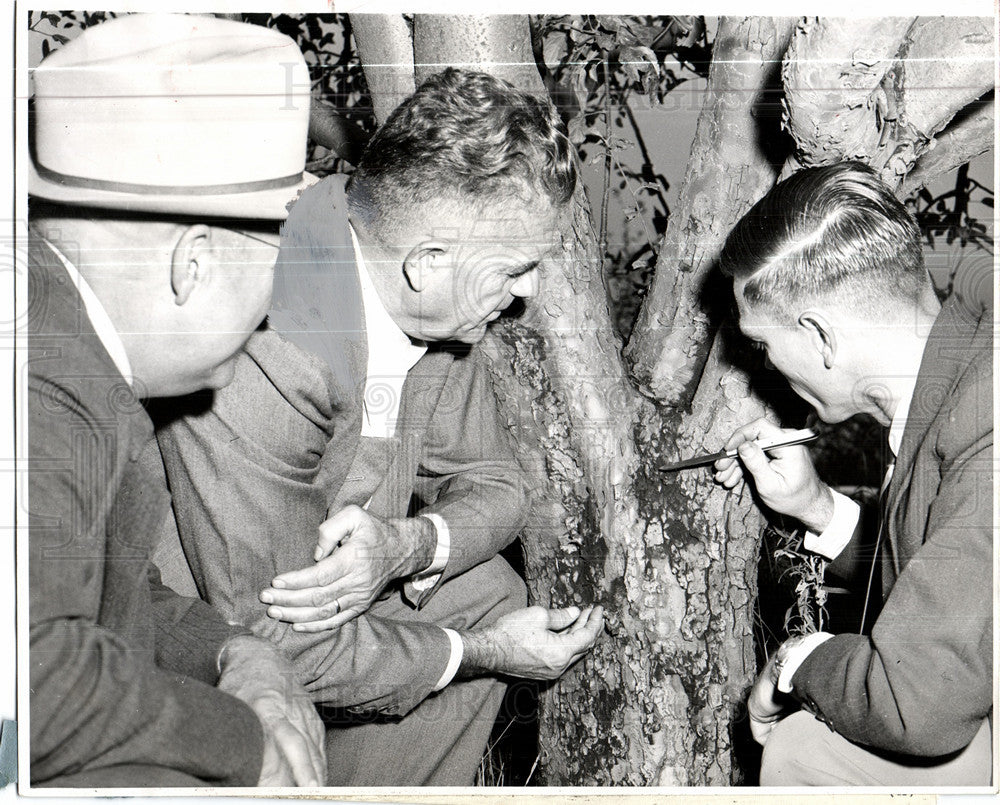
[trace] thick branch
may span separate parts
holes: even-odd
[[[325,104],[314,97],[311,104],[309,127],[309,137],[318,144],[333,151],[337,156],[353,165],[357,164],[368,138],[367,134],[362,128],[345,117],[332,107]]]
[[[461,15],[421,14],[414,18],[414,49],[417,54],[433,54],[433,58],[426,56],[418,56],[416,67],[417,83],[421,82],[428,76],[449,66],[463,66],[484,71],[501,78],[526,91],[544,93],[544,87],[532,52],[528,17],[524,15]]]
[[[672,211],[659,256],[656,273],[626,351],[634,379],[644,394],[670,406],[686,406],[695,389],[711,343],[711,327],[702,300],[703,282],[716,261],[726,236],[736,221],[775,181],[774,161],[785,158],[773,152],[781,148],[776,114],[777,100],[769,94],[777,82],[777,67],[795,27],[792,18],[726,18],[721,20],[715,43],[708,87],[678,204]]]
[[[804,166],[831,164],[846,159],[857,159],[871,163],[879,147],[882,134],[878,116],[895,118],[895,112],[889,108],[881,84],[892,67],[901,44],[913,21],[911,17],[874,17],[865,19],[824,18],[806,20],[798,28],[785,57],[782,73],[787,114],[787,128],[796,141],[798,161]]]
[[[403,16],[398,14],[350,14],[350,20],[371,96],[377,124],[381,125],[400,102],[415,91],[413,45],[409,26]]]
[[[914,168],[905,178],[898,194],[901,198],[909,195],[938,176],[951,171],[986,151],[993,146],[996,121],[995,101],[992,99],[974,104],[973,111],[957,120],[934,139],[931,150],[927,151],[917,162]]]
[[[993,19],[986,17],[919,17],[908,34],[909,44],[903,57],[904,81],[905,122],[910,125],[923,137],[928,139],[944,128],[958,112],[993,88],[995,67],[994,52]]]

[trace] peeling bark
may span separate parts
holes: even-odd
[[[762,149],[758,136],[779,139],[774,114],[778,99],[769,89],[776,85],[777,66],[787,47],[795,20],[782,18],[741,18],[723,17],[715,42],[707,96],[699,120],[679,202],[673,209],[661,245],[654,279],[644,302],[626,352],[633,377],[642,393],[667,406],[682,407],[690,403],[711,344],[712,332],[703,297],[703,283],[719,255],[726,236],[739,217],[773,185],[777,171],[773,163],[781,164],[786,156]],[[757,134],[771,115],[773,131]]]
[[[825,165],[851,158],[871,163],[885,144],[882,139],[886,119],[898,119],[893,92],[886,93],[883,82],[892,69],[901,44],[915,18],[909,17],[874,17],[865,19],[813,18],[800,23],[785,58],[782,73],[786,99],[787,127],[797,143],[796,157],[803,166]]]

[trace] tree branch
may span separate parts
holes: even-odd
[[[415,91],[413,42],[409,26],[403,16],[398,14],[350,14],[350,20],[371,96],[377,124],[382,125],[395,107],[405,98]]]
[[[337,110],[314,97],[311,102],[308,136],[320,145],[331,150],[339,157],[354,165],[358,162],[368,139],[368,134],[359,126],[341,114]]]
[[[918,159],[914,168],[904,179],[897,195],[903,199],[938,176],[954,169],[983,153],[993,146],[996,121],[995,99],[991,98],[972,105],[972,111],[956,120],[932,141],[932,148]]]
[[[717,260],[726,236],[739,217],[773,185],[776,173],[772,163],[783,161],[781,138],[775,113],[777,106],[777,66],[788,45],[796,22],[791,18],[748,18],[724,17],[716,37],[707,91],[679,200],[671,214],[659,254],[655,275],[626,349],[632,376],[642,393],[668,406],[685,407],[694,393],[712,341],[712,328],[702,300],[704,281]]]
[[[994,87],[994,40],[991,17],[918,17],[908,35],[909,43],[901,57],[905,74],[903,82],[906,122],[914,127],[927,140],[943,129],[959,111],[982,96]]]
[[[867,19],[830,18],[810,19],[800,24],[786,54],[782,71],[788,130],[796,141],[798,161],[804,166],[831,164],[846,159],[857,159],[871,163],[879,150],[885,118],[895,118],[881,84],[893,65],[901,44],[914,19],[910,17],[875,17]]]

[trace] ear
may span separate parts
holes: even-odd
[[[202,224],[187,227],[176,243],[173,251],[171,265],[171,285],[177,306],[185,304],[192,293],[199,284],[203,284],[208,279],[211,251],[211,228]]]
[[[798,325],[806,329],[811,345],[822,355],[824,366],[828,369],[832,368],[835,362],[837,353],[837,342],[836,335],[828,317],[822,311],[814,310],[807,310],[798,317]]]
[[[432,280],[433,276],[446,268],[445,259],[452,245],[447,241],[441,240],[424,240],[413,247],[405,257],[402,266],[404,275],[411,289],[418,293],[424,290]]]

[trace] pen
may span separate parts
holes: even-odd
[[[755,440],[756,445],[765,451],[805,443],[817,439],[817,434],[808,428],[782,434],[776,437]],[[659,466],[659,470],[667,472],[710,464],[722,458],[735,458],[738,453],[737,448],[698,456]]]

